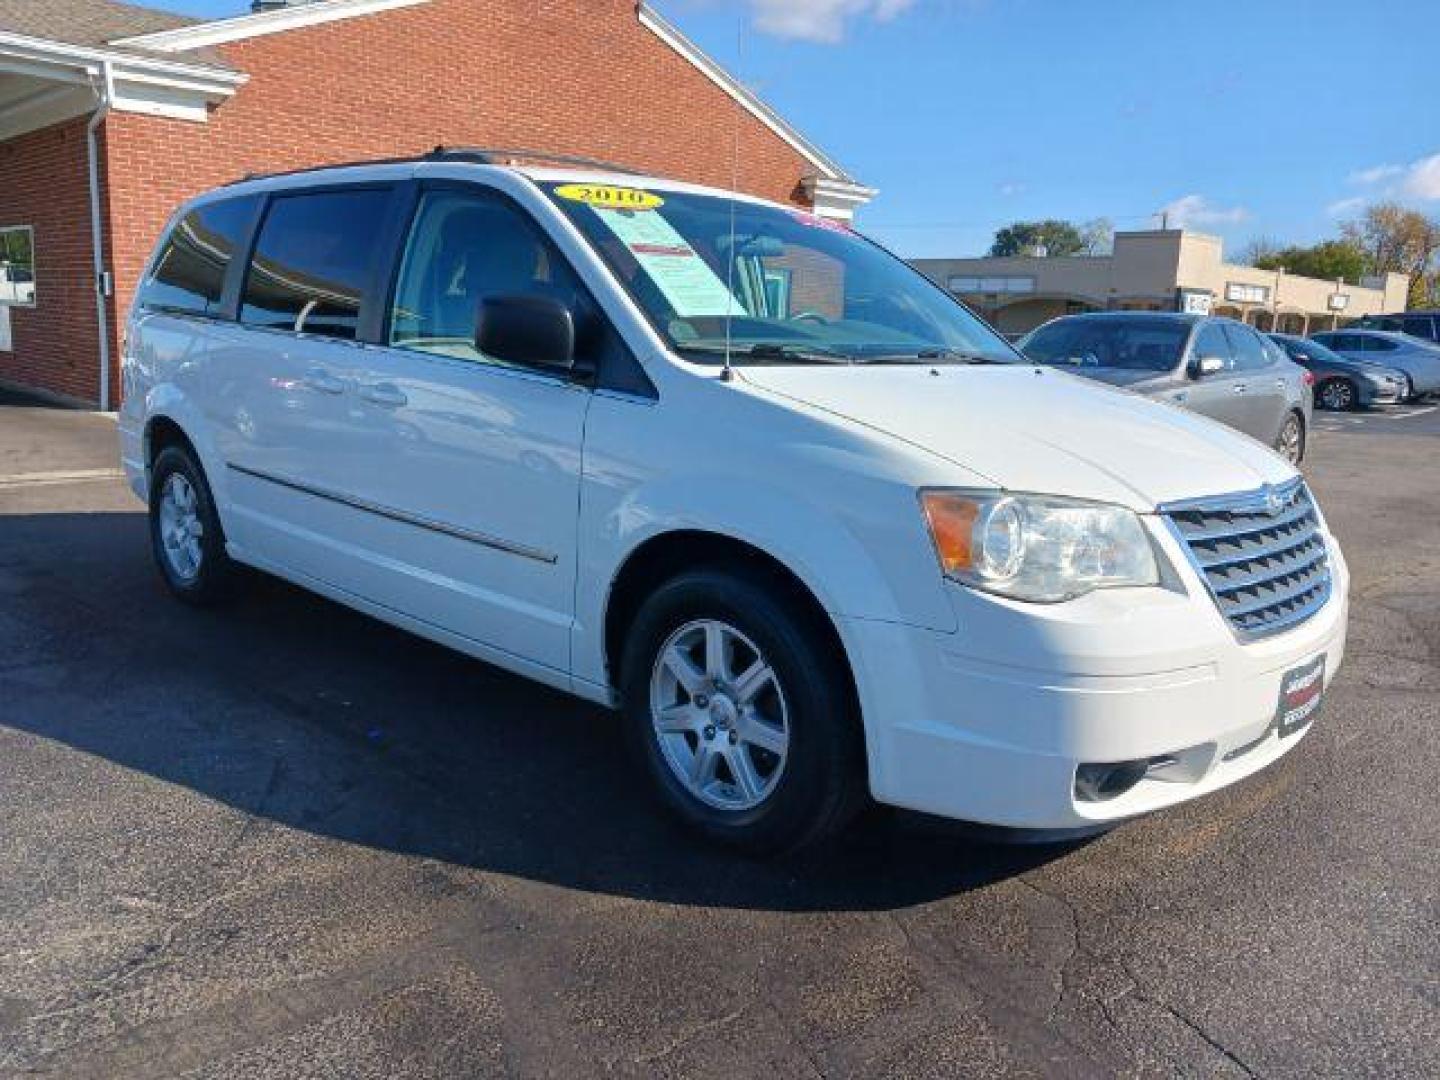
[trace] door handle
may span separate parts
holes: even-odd
[[[1247,392],[1247,384],[1242,383],[1233,385],[1233,392],[1237,394],[1242,394]]]
[[[408,404],[408,398],[406,394],[393,384],[389,383],[370,384],[361,388],[360,395],[366,402],[389,408],[399,408]]]
[[[304,382],[306,386],[318,392],[335,395],[343,394],[345,387],[344,381],[330,374],[322,369],[311,369],[304,377]]]

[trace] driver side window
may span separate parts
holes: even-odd
[[[414,219],[402,263],[390,319],[389,342],[392,346],[487,363],[503,363],[480,352],[476,346],[477,314],[483,299],[504,296],[547,296],[576,310],[581,288],[571,269],[521,212],[502,200],[468,192],[440,190],[424,193]]]
[[[1263,369],[1269,365],[1270,361],[1261,339],[1253,330],[1237,325],[1226,326],[1226,332],[1231,340],[1235,357],[1235,367],[1240,370],[1250,371]]]
[[[1203,326],[1198,333],[1192,351],[1192,365],[1197,365],[1202,360],[1210,358],[1219,358],[1223,364],[1222,371],[1231,371],[1235,365],[1234,357],[1229,340],[1221,324],[1212,322]]]

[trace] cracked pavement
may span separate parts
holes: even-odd
[[[0,398],[0,474],[50,477],[0,486],[0,1076],[133,1077],[769,1076],[831,1077],[1440,1075],[1440,749],[1440,494],[1433,479],[1440,429],[1373,421],[1317,431],[1309,473],[1355,571],[1350,653],[1312,734],[1278,766],[1217,795],[1071,846],[1007,847],[951,824],[877,810],[834,852],[806,863],[752,864],[696,847],[654,814],[623,760],[615,718],[275,582],[257,579],[234,609],[194,613],[167,598],[150,564],[141,508],[114,478],[110,421]]]

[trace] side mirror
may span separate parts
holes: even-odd
[[[1225,362],[1221,357],[1211,356],[1200,357],[1194,366],[1195,378],[1203,378],[1215,375],[1225,370]]]
[[[567,306],[550,297],[511,295],[484,298],[478,308],[475,345],[482,354],[509,363],[520,365],[568,370],[574,368],[576,335],[574,314]]]

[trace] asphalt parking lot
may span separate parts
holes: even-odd
[[[1275,768],[1202,802],[1133,823],[1083,845],[1004,847],[947,824],[877,811],[823,861],[757,865],[695,847],[654,814],[623,761],[615,718],[272,581],[258,579],[234,609],[201,614],[169,600],[150,564],[141,509],[115,475],[111,421],[0,398],[0,1074],[81,1076],[875,1076],[1093,1075],[1438,1076],[1440,1059],[1440,409],[1319,419],[1307,469],[1355,572],[1349,657],[1310,736]]]

